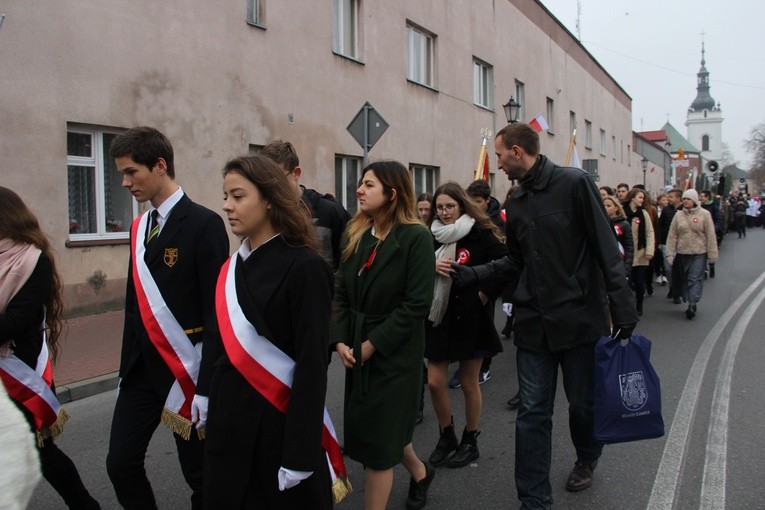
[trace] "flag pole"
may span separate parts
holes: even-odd
[[[571,136],[570,141],[568,148],[567,153],[564,164],[564,166],[569,166],[575,141],[576,135],[576,130],[575,128]]]
[[[487,128],[483,128],[481,131],[482,143],[479,153],[479,156],[473,180],[478,180],[483,178],[483,171],[486,157],[487,159],[487,149],[488,139],[492,134],[491,130]]]

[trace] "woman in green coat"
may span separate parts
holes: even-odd
[[[410,510],[424,508],[435,470],[417,457],[411,444],[422,384],[422,360],[424,349],[424,319],[431,305],[434,284],[435,264],[431,235],[416,217],[414,196],[408,171],[401,163],[381,160],[365,167],[357,194],[360,210],[347,226],[347,239],[340,265],[335,297],[331,341],[346,369],[344,428],[344,452],[366,467],[365,506],[367,510],[385,509],[392,484],[394,466],[401,462],[411,475],[407,506]]]

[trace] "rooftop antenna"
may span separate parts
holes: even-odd
[[[577,33],[577,37],[580,42],[581,42],[581,0],[577,0],[577,15],[575,27]]]

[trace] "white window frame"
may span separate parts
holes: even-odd
[[[612,156],[614,161],[616,161],[617,157],[616,159],[617,153],[616,155],[617,150],[616,139],[615,135],[612,135]]]
[[[590,149],[592,148],[592,124],[590,120],[585,119],[585,148]]]
[[[356,60],[360,60],[359,41],[359,16],[360,0],[333,0],[333,51],[338,54]]]
[[[494,97],[493,96],[494,85],[493,66],[482,60],[475,57],[473,59],[473,77],[474,93],[473,102],[478,106],[488,109],[493,110]]]
[[[628,166],[631,166],[631,144],[627,144],[627,162]]]
[[[546,99],[546,113],[548,126],[547,132],[554,135],[555,129],[555,113],[554,100],[548,96]]]
[[[515,80],[515,96],[516,102],[520,104],[518,114],[518,118],[522,123],[527,121],[526,115],[525,94],[525,87],[524,83],[518,80]]]
[[[435,88],[436,84],[435,75],[435,59],[436,55],[435,48],[435,35],[413,24],[408,22],[406,27],[407,39],[407,79],[412,82],[431,88]]]
[[[131,220],[128,224],[120,226],[120,232],[108,231],[106,223],[106,193],[105,158],[112,158],[103,146],[103,138],[104,134],[118,135],[120,130],[99,129],[82,126],[68,126],[67,131],[67,137],[69,133],[86,134],[91,136],[92,150],[91,157],[71,156],[67,153],[67,174],[69,166],[88,167],[94,168],[96,220],[96,232],[88,233],[69,233],[68,237],[69,241],[129,240],[132,221],[138,214],[137,201],[131,197]],[[127,195],[128,190],[119,190]],[[70,191],[67,186],[67,197]],[[69,206],[67,200],[67,212]]]
[[[570,111],[569,115],[570,131],[570,136],[573,135],[575,129],[577,124],[576,119],[576,114],[574,111]]]
[[[351,215],[354,215],[358,208],[358,203],[356,199],[355,191],[358,187],[361,177],[361,173],[363,161],[361,157],[335,154],[335,197]]]
[[[599,152],[601,156],[606,156],[606,132],[604,129],[600,129],[600,143]]]
[[[439,171],[439,167],[433,166],[410,163],[410,169],[415,197],[419,196],[422,193],[428,193],[433,194],[438,186]]]
[[[258,27],[265,28],[265,0],[247,0],[247,18],[246,20],[248,24]]]

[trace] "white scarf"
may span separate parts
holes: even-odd
[[[456,254],[456,242],[460,240],[470,232],[475,222],[475,219],[463,213],[453,224],[445,225],[438,219],[434,220],[431,226],[431,231],[438,242],[443,244],[435,252],[436,260],[445,259],[455,260]],[[437,274],[434,289],[433,301],[428,319],[432,321],[434,326],[438,326],[441,322],[446,311],[452,282],[451,278],[442,276]]]

